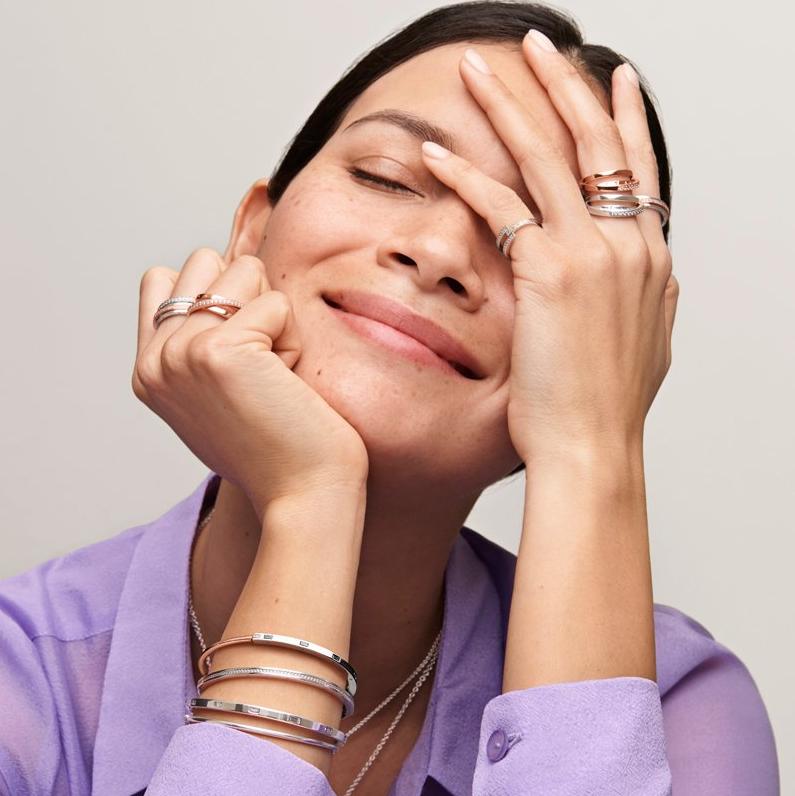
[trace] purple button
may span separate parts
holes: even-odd
[[[502,759],[507,752],[508,746],[506,733],[501,729],[496,729],[491,735],[487,744],[487,754],[490,761],[496,762]]]

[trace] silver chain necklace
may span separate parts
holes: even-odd
[[[423,684],[430,675],[438,656],[438,649],[442,634],[440,630],[429,651],[423,660],[407,678],[384,700],[363,719],[346,733],[346,741],[368,721],[390,703],[412,680],[417,679],[410,693],[384,735],[369,758],[343,796],[350,796],[384,747],[392,733]],[[191,624],[203,653],[207,648],[193,605],[191,584],[190,582],[192,554],[189,559],[189,571],[188,604]],[[209,521],[215,509],[214,506],[196,528],[196,538]]]

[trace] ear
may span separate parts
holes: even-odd
[[[224,258],[227,265],[245,253],[257,256],[262,242],[266,225],[273,207],[267,192],[267,179],[261,178],[252,185],[242,199],[236,210],[229,240]]]

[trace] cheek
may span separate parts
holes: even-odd
[[[346,176],[302,180],[300,175],[288,188],[273,210],[268,222],[262,250],[266,264],[271,260],[305,271],[317,264],[340,255],[376,245],[385,219],[383,204],[367,196],[367,192],[356,186]],[[277,277],[286,271],[283,267]]]

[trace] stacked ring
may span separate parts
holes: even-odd
[[[217,294],[200,293],[196,296],[196,300],[188,310],[187,314],[189,315],[196,311],[205,310],[211,311],[225,319],[229,317],[242,307],[242,303],[236,300],[227,298]]]
[[[153,324],[157,329],[161,322],[167,318],[178,315],[188,315],[188,309],[194,302],[194,298],[186,296],[177,296],[164,301],[158,306],[153,318]],[[174,305],[188,305],[184,307],[178,307]]]

